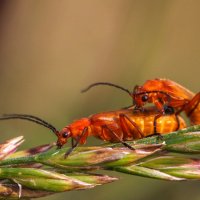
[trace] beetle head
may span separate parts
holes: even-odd
[[[58,140],[57,138],[57,144],[56,144],[59,149],[65,144],[67,143],[68,138],[72,137],[71,136],[71,132],[69,128],[67,127],[63,128],[60,132],[57,133]]]

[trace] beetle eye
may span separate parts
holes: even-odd
[[[141,98],[143,102],[146,102],[148,99],[148,95],[143,95]]]
[[[67,138],[69,134],[66,132],[65,131],[62,135],[63,138]]]

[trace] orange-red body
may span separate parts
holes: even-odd
[[[134,111],[131,109],[126,109],[115,111],[105,112],[98,114],[91,115],[90,117],[77,120],[72,123],[64,128],[63,130],[58,133],[58,140],[57,145],[61,147],[66,143],[68,138],[71,138],[77,140],[81,137],[79,143],[84,144],[88,136],[94,136],[103,140],[112,142],[127,141],[141,138],[152,135],[155,133],[154,121],[155,117],[159,114],[154,107],[149,108],[143,112],[139,111]],[[184,120],[179,116],[173,115],[164,115],[160,117],[156,120],[156,129],[157,133],[163,134],[171,132],[186,127]],[[86,130],[84,134],[83,133],[84,130]],[[67,132],[67,137],[65,136]]]
[[[134,91],[132,96],[137,107],[141,107],[146,103],[154,103],[157,108],[164,114],[163,105],[167,105],[172,107],[176,109],[176,111],[182,111],[184,110],[190,119],[191,123],[194,124],[200,124],[200,93],[195,94],[179,84],[173,81],[166,79],[155,79],[151,80],[147,80],[142,86],[137,86]],[[148,97],[145,102],[142,99],[143,94],[144,95],[148,95]],[[158,91],[156,92],[152,92],[151,94],[151,91]],[[150,92],[146,94],[145,93],[145,92]]]

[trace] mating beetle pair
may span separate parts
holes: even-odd
[[[57,147],[60,148],[71,138],[72,142],[72,147],[64,156],[68,156],[78,144],[84,144],[86,141],[88,136],[94,136],[106,141],[115,142],[119,142],[131,149],[134,149],[124,141],[127,141],[141,138],[156,134],[163,134],[184,128],[186,125],[179,113],[184,111],[189,118],[192,124],[200,124],[200,93],[194,94],[177,83],[166,79],[147,80],[143,86],[136,86],[132,92],[120,86],[110,83],[101,82],[93,84],[84,90],[84,92],[93,87],[99,85],[106,85],[115,87],[128,93],[132,98],[134,103],[134,107],[108,112],[104,112],[92,115],[86,118],[79,119],[68,125],[59,131],[53,126],[47,122],[35,116],[22,114],[13,114],[3,115],[0,120],[15,119],[21,119],[31,121],[50,129],[57,137]],[[144,108],[145,103],[153,103],[155,107]]]

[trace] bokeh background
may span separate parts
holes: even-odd
[[[72,121],[94,113],[117,109],[131,104],[131,99],[125,94],[113,88],[103,87],[96,88],[82,95],[79,91],[92,82],[107,81],[119,84],[131,90],[135,84],[142,84],[145,80],[158,77],[171,79],[185,86],[195,92],[199,91],[200,59],[200,1],[174,0],[103,0],[99,1],[89,0],[63,0],[57,1],[45,0],[41,1],[27,0],[10,1],[0,0],[0,113],[24,113],[36,115],[48,121],[60,129]],[[69,199],[93,199],[97,200],[108,199],[112,200],[125,199],[138,199],[142,200],[151,199],[200,199],[200,182],[167,182],[116,173],[111,174],[119,177],[120,181],[85,191],[68,192],[43,198],[40,200]],[[23,148],[55,141],[55,136],[48,130],[32,123],[16,120],[0,122],[1,141],[19,135],[24,135],[26,139]],[[98,144],[103,142],[90,138],[87,145]]]

